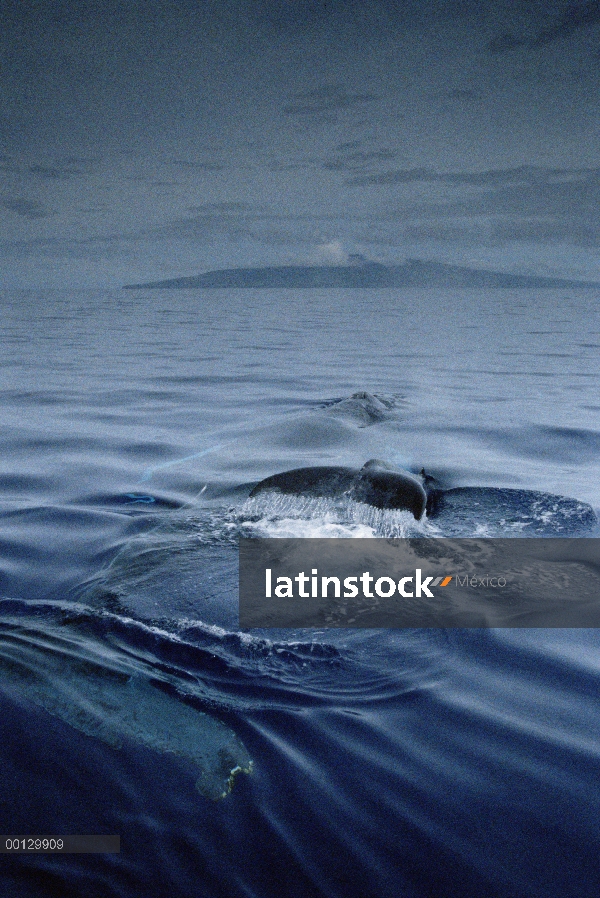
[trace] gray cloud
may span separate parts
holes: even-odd
[[[536,171],[538,177],[517,183],[500,184],[496,189],[485,190],[478,196],[448,204],[447,211],[464,212],[471,214],[499,214],[518,215],[531,217],[544,216],[560,217],[573,222],[600,218],[600,169],[586,169],[572,172],[566,170],[560,174],[541,170]]]
[[[56,237],[48,238],[36,238],[28,240],[0,241],[0,251],[2,255],[18,259],[25,259],[33,257],[37,259],[41,257],[66,260],[90,260],[120,257],[128,257],[132,240],[118,234],[90,239],[81,239]]]
[[[380,162],[387,162],[392,160],[397,157],[398,152],[386,148],[377,150],[365,151],[355,148],[354,142],[348,147],[338,148],[339,152],[335,155],[325,160],[322,164],[322,168],[326,170],[337,171],[354,171],[361,170],[370,164]]]
[[[593,222],[589,223],[547,219],[516,219],[498,217],[467,221],[425,222],[407,226],[403,232],[403,239],[416,241],[431,240],[451,246],[473,247],[502,247],[508,244],[567,245],[588,249],[600,249],[600,226]]]
[[[7,162],[0,161],[0,172],[8,174],[14,174],[20,172],[20,168],[12,162],[6,161]]]
[[[489,186],[535,184],[547,184],[554,180],[582,172],[588,174],[590,170],[583,170],[560,168],[547,168],[525,165],[508,169],[489,170],[481,172],[437,172],[432,169],[422,168],[400,169],[355,177],[347,180],[346,184],[353,186],[382,185],[422,183],[439,183],[458,186]]]
[[[208,214],[212,215],[217,214],[227,215],[243,213],[252,213],[256,214],[260,211],[259,208],[248,203],[236,201],[221,201],[189,206],[186,211],[204,215]]]
[[[33,237],[26,239],[0,241],[0,251],[5,257],[22,258],[41,257],[63,259],[97,260],[119,258],[125,259],[144,251],[155,256],[155,246],[170,247],[176,244],[186,244],[194,248],[199,247],[221,246],[228,241],[232,242],[249,241],[255,244],[275,248],[319,245],[339,238],[339,218],[333,214],[320,216],[308,213],[303,215],[287,214],[244,202],[225,201],[188,206],[184,215],[166,221],[160,225],[110,232],[84,237]],[[103,210],[91,207],[87,212],[94,213]]]
[[[569,36],[580,29],[593,26],[600,23],[600,0],[588,0],[588,2],[580,2],[570,3],[553,25],[538,31],[534,35],[529,34],[509,32],[500,35],[489,43],[487,49],[493,53],[502,53],[522,47],[524,48],[533,49],[545,46],[555,41]]]
[[[256,236],[256,222],[269,215],[264,210],[243,202],[227,201],[187,206],[186,215],[172,219],[156,227],[142,230],[135,235],[136,239],[153,239],[157,238],[183,240],[191,240],[200,244],[209,244],[224,240],[235,241]]]
[[[39,201],[29,199],[22,197],[2,197],[0,200],[0,205],[4,208],[28,219],[33,220],[50,217],[54,214],[45,208]]]
[[[197,161],[174,159],[165,163],[168,165],[182,169],[190,169],[211,172],[216,172],[223,171],[226,167],[223,163],[213,160],[203,160]]]
[[[314,160],[309,159],[304,161],[294,162],[285,162],[275,161],[267,164],[266,168],[270,171],[275,172],[281,172],[303,170],[314,170],[316,166]]]
[[[496,247],[512,243],[546,244],[566,244],[588,248],[600,248],[600,226],[592,222],[586,223],[547,219],[515,219],[498,217],[469,221],[423,222],[407,226],[403,233],[404,238],[410,240],[432,240],[454,246],[473,247],[479,246]]]
[[[592,248],[600,246],[600,225],[594,221],[583,222],[561,219],[549,220],[534,219],[517,221],[499,220],[491,223],[490,238],[494,243],[519,242],[551,244],[560,243],[565,243],[577,246]]]
[[[445,96],[449,99],[464,101],[474,101],[482,99],[482,95],[471,89],[466,89],[456,88],[446,92]]]
[[[101,160],[97,158],[88,158],[69,156],[50,161],[36,162],[18,162],[13,158],[6,155],[0,155],[0,171],[17,174],[24,178],[31,177],[31,180],[67,180],[73,177],[92,174],[97,171]]]
[[[365,4],[363,0],[301,0],[258,0],[252,0],[250,7],[258,19],[285,32],[306,32],[321,28],[330,29],[345,23],[356,26],[357,22],[373,20],[391,5],[385,0],[371,0],[371,4]],[[376,8],[370,10],[369,6]]]
[[[438,173],[423,169],[407,170],[404,183],[442,183],[458,188],[445,202],[438,198],[401,201],[393,208],[344,215],[344,233],[360,242],[378,229],[381,242],[396,243],[398,236],[406,240],[435,240],[450,244],[497,246],[516,241],[541,244],[567,243],[575,246],[594,247],[600,244],[600,169],[572,169],[524,166],[483,172],[460,172]],[[172,220],[152,233],[163,236],[209,243],[224,238],[232,241],[246,239],[278,245],[315,241],[315,233],[327,233],[329,239],[338,239],[340,223],[338,217],[314,214],[296,215],[244,203],[228,202],[189,207],[187,216]]]
[[[323,87],[295,95],[295,102],[284,107],[284,113],[297,116],[316,115],[328,112],[338,111],[351,108],[375,101],[379,98],[372,94],[349,93],[342,87],[338,85],[328,85]]]
[[[69,179],[75,176],[88,175],[97,171],[101,161],[99,158],[86,157],[71,155],[52,160],[50,163],[44,162],[31,164],[25,168],[25,172],[43,179],[54,180],[64,180]]]
[[[52,166],[34,165],[28,167],[27,171],[31,174],[36,175],[44,179],[59,180],[64,180],[69,178],[76,174],[82,174],[81,170],[68,167],[61,168]]]
[[[329,219],[312,214],[302,215],[287,214],[275,212],[269,209],[238,202],[220,202],[188,207],[189,215],[173,219],[161,226],[139,233],[145,238],[159,237],[168,239],[191,240],[200,244],[208,245],[225,240],[234,241],[247,240],[279,246],[315,241],[315,224]]]
[[[3,137],[0,159],[0,215],[5,221],[4,238],[34,264],[4,265],[4,278],[54,281],[92,277],[93,265],[52,265],[50,259],[110,259],[101,272],[115,272],[114,257],[151,271],[158,266],[219,267],[244,259],[248,264],[312,256],[306,247],[339,246],[342,254],[378,241],[382,260],[424,250],[452,257],[452,247],[525,243],[524,255],[535,257],[533,244],[598,245],[600,153],[594,137],[597,52],[593,44],[600,19],[600,0],[502,0],[496,5],[474,0],[232,0],[152,0],[147,4],[117,0],[38,0],[34,3],[8,2],[0,38],[5,85],[0,102]],[[523,48],[511,60],[483,49],[496,36],[491,49]],[[551,58],[527,48],[549,45]],[[205,202],[237,199],[248,203]]]
[[[421,199],[416,203],[408,199],[388,212],[389,225],[383,213],[379,225],[382,235],[396,226],[406,240],[433,240],[463,246],[501,246],[511,242],[546,245],[560,243],[589,248],[600,246],[600,169],[566,169],[523,166],[519,168],[481,172],[459,172],[439,173],[425,169],[414,169],[365,178],[353,178],[351,183],[386,184],[445,184],[458,188],[446,201],[432,195],[432,200]]]

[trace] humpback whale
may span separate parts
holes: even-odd
[[[359,470],[347,467],[328,466],[299,468],[268,477],[257,484],[250,493],[250,498],[267,491],[313,497],[333,497],[343,494],[356,501],[384,509],[397,509],[410,511],[417,520],[422,517],[427,505],[427,494],[422,481],[407,472],[396,469],[379,460],[370,460]]]
[[[47,621],[3,610],[18,603],[0,600],[0,695],[7,693],[21,702],[33,704],[88,736],[96,738],[118,750],[129,740],[154,751],[184,758],[196,768],[196,788],[205,797],[215,800],[225,797],[230,791],[238,774],[251,772],[252,762],[244,745],[228,726],[189,703],[195,693],[188,680],[182,683],[175,672],[166,672],[128,652],[121,652],[92,636],[87,630]],[[94,624],[94,615],[81,609],[80,616],[84,624]]]
[[[381,422],[392,416],[398,401],[394,398],[387,398],[359,390],[349,397],[338,399],[328,402],[324,408],[326,413],[333,417],[338,417],[351,421],[360,427],[367,427]]]
[[[474,532],[483,525],[490,535],[507,535],[513,532],[525,535],[562,535],[593,530],[598,524],[595,512],[587,503],[578,500],[532,490],[497,487],[468,487],[442,488],[436,479],[426,474],[422,468],[418,477],[378,460],[370,460],[360,469],[333,466],[299,468],[270,476],[256,484],[249,494],[251,498],[268,492],[315,498],[335,498],[341,496],[378,508],[410,511],[417,521],[425,516],[444,524],[448,532]]]

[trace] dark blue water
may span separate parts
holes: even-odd
[[[278,471],[305,465],[357,465],[374,457],[416,471],[423,467],[449,487],[473,486],[542,491],[600,507],[600,326],[594,292],[470,291],[218,291],[11,293],[2,296],[0,515],[0,829],[2,833],[116,833],[122,837],[120,855],[1,857],[6,894],[17,896],[412,896],[597,896],[600,888],[600,646],[593,630],[238,631],[236,542],[240,534],[313,536],[464,535],[530,535],[539,522],[494,517],[489,509],[453,521],[412,523],[405,514],[322,500],[248,501],[249,484]],[[226,778],[236,762],[241,766],[230,794],[216,801],[205,770]],[[370,416],[352,394],[366,391],[379,397],[380,413]]]

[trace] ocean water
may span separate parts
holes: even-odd
[[[600,891],[600,644],[590,629],[365,630],[238,631],[236,543],[240,535],[309,536],[472,535],[529,535],[534,523],[513,524],[483,508],[465,519],[416,524],[404,514],[324,499],[247,499],[252,484],[272,473],[306,465],[361,465],[371,457],[434,476],[446,486],[536,490],[600,507],[600,324],[595,291],[250,291],[10,292],[1,296],[0,623],[0,827],[2,834],[120,834],[121,854],[1,856],[2,878],[10,896],[339,896],[412,898],[594,896]]]

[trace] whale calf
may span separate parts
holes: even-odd
[[[273,475],[259,482],[250,492],[250,497],[269,491],[311,497],[335,497],[341,495],[383,509],[409,510],[417,520],[421,519],[427,507],[427,494],[422,481],[407,472],[396,469],[379,460],[370,460],[359,470],[347,467],[328,466],[299,468]]]

